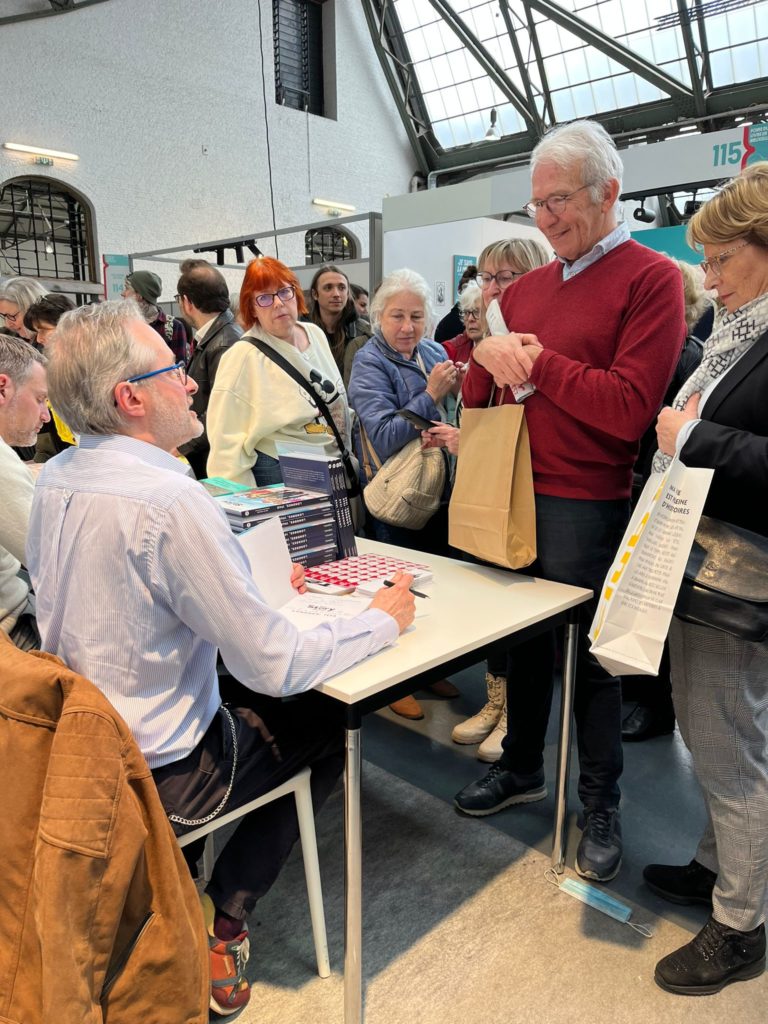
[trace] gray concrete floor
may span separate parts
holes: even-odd
[[[363,727],[363,968],[366,1024],[719,1024],[723,1019],[744,1024],[764,1024],[768,977],[728,987],[717,996],[695,999],[667,994],[653,983],[654,962],[691,938],[707,919],[705,907],[676,907],[657,898],[642,883],[642,867],[650,861],[688,862],[705,817],[687,753],[678,734],[626,746],[622,801],[625,855],[622,871],[607,888],[633,907],[633,920],[652,926],[650,939],[563,895],[544,880],[551,853],[559,693],[555,700],[545,756],[549,797],[478,820],[459,815],[452,807],[453,794],[488,768],[474,758],[474,748],[452,744],[452,725],[475,712],[485,699],[483,665],[452,677],[463,695],[447,702],[419,692],[426,719],[410,723],[385,710],[365,717]],[[284,1020],[342,1024],[343,1011],[343,793],[338,788],[318,817],[318,837],[332,969],[332,978],[319,979],[315,973],[300,852],[295,850],[272,890],[260,901],[252,918],[251,1003],[238,1018],[241,1024],[283,1024]],[[578,840],[575,753],[571,773],[567,867],[572,868]]]
[[[692,771],[690,757],[676,729],[674,734],[624,746],[624,772],[621,780],[624,857],[620,875],[610,883],[610,891],[696,932],[706,919],[705,909],[676,907],[651,894],[642,881],[642,868],[650,862],[687,863],[693,855],[704,823],[703,802]],[[452,678],[462,695],[451,701],[437,699],[426,692],[416,694],[425,712],[425,719],[410,723],[387,710],[365,717],[363,729],[363,758],[449,803],[463,786],[486,773],[488,767],[475,758],[476,747],[455,745],[450,738],[453,726],[475,712],[485,700],[484,665],[478,665]],[[546,800],[519,806],[482,819],[483,823],[548,856],[551,852],[560,692],[556,689],[544,758],[548,792]],[[581,831],[576,828],[578,767],[574,736],[569,787],[569,835],[566,865],[572,868]]]

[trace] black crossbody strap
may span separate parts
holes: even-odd
[[[342,460],[348,475],[350,486],[350,497],[355,497],[361,493],[359,479],[349,452],[338,429],[328,406],[321,396],[299,370],[264,341],[255,337],[246,335],[241,338],[250,342],[264,355],[286,372],[289,376],[307,392],[320,411],[332,431],[340,451]]]

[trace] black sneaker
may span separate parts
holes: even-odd
[[[705,995],[717,993],[725,986],[735,981],[749,980],[762,974],[766,964],[766,940],[764,923],[750,931],[744,932],[725,926],[710,918],[703,928],[694,939],[660,961],[655,969],[655,980],[660,987],[670,992],[687,995]]]
[[[621,865],[622,848],[620,815],[618,809],[593,808],[584,810],[584,825],[576,856],[575,869],[580,876],[594,881],[609,881],[617,875]]]
[[[712,895],[717,875],[694,859],[688,864],[683,866],[654,864],[646,866],[643,871],[643,877],[648,887],[655,893],[667,901],[682,905],[702,904],[712,906]]]
[[[520,775],[503,768],[501,762],[496,761],[485,776],[467,786],[454,797],[454,804],[459,810],[468,815],[477,816],[489,815],[512,805],[538,801],[544,799],[547,795],[543,769],[531,775]]]

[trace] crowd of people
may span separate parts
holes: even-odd
[[[318,268],[306,297],[294,272],[277,259],[260,257],[247,266],[235,317],[224,277],[203,259],[182,263],[176,295],[181,319],[160,310],[161,279],[146,270],[127,275],[123,301],[78,308],[22,278],[0,285],[0,465],[6,497],[0,545],[0,624],[19,648],[48,650],[97,684],[132,729],[179,834],[214,811],[225,793],[244,803],[309,763],[318,807],[342,770],[341,720],[310,692],[320,681],[395,641],[414,616],[409,577],[402,575],[359,616],[300,633],[264,604],[242,551],[198,479],[212,475],[252,486],[280,483],[279,443],[300,441],[328,454],[355,451],[364,495],[375,468],[413,443],[442,450],[447,473],[438,507],[425,526],[413,530],[366,516],[366,535],[413,550],[461,558],[448,542],[448,510],[455,460],[461,457],[461,409],[524,401],[535,491],[537,555],[529,574],[599,592],[628,521],[634,485],[678,456],[686,464],[715,470],[706,513],[765,536],[768,435],[761,379],[768,371],[768,162],[749,165],[691,218],[688,238],[704,252],[704,278],[632,239],[617,213],[623,164],[602,127],[584,120],[550,131],[533,151],[528,212],[547,243],[510,238],[487,246],[461,279],[457,303],[437,329],[429,284],[410,268],[388,274],[371,297],[333,264]],[[765,964],[765,902],[768,883],[768,645],[674,618],[669,638],[670,669],[655,729],[639,712],[622,724],[622,685],[590,656],[587,635],[596,600],[582,606],[575,702],[582,831],[574,868],[585,879],[606,883],[620,871],[622,740],[670,731],[676,717],[705,797],[708,828],[688,865],[648,865],[644,876],[652,891],[675,903],[705,902],[712,913],[699,935],[656,965],[656,981],[672,993],[705,994],[761,974]],[[488,654],[486,705],[452,730],[455,743],[474,744],[490,769],[454,797],[459,812],[480,817],[547,796],[543,750],[555,680],[556,636],[547,634]],[[218,858],[209,886],[214,1010],[230,1013],[246,1003],[247,916],[275,878],[296,837],[295,815],[278,803],[244,819]],[[708,341],[692,335],[711,302],[703,288],[715,292],[719,309]],[[510,333],[491,333],[485,311],[495,299]],[[413,694],[391,705],[404,718],[424,716]],[[37,438],[41,468],[36,488],[27,466]],[[222,706],[217,657],[233,677]],[[455,686],[445,679],[433,685],[437,696],[456,697]],[[302,568],[294,567],[292,585],[304,589]]]

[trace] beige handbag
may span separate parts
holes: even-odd
[[[446,462],[441,448],[421,449],[421,438],[414,439],[382,464],[377,455],[361,423],[360,436],[365,474],[369,482],[363,491],[363,501],[373,517],[388,525],[416,530],[424,526],[439,508],[446,481]]]

